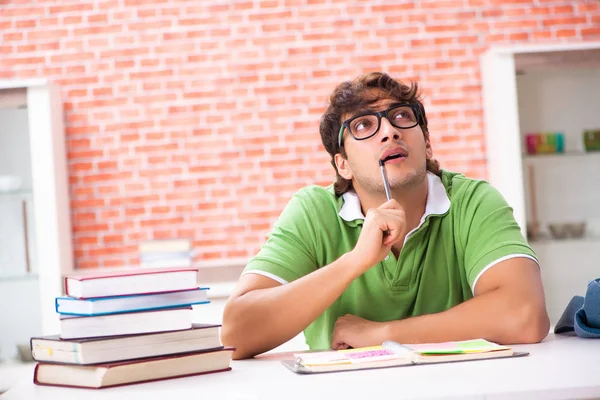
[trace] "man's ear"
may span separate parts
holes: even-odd
[[[433,152],[431,144],[429,139],[427,138],[425,139],[426,151],[426,159],[428,159],[428,160],[433,158]]]
[[[353,176],[353,174],[349,165],[348,160],[344,158],[341,154],[342,153],[339,153],[335,154],[334,159],[338,172],[343,178],[348,180],[352,180]]]

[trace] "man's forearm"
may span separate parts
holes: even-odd
[[[224,315],[222,336],[225,343],[237,347],[235,358],[247,358],[271,349],[294,337],[303,330],[328,308],[360,274],[360,269],[356,267],[356,262],[351,253],[347,253],[331,264],[288,284],[265,289],[254,290],[244,294],[233,300],[226,308]]]
[[[466,340],[476,338],[482,338],[502,344],[527,343],[533,343],[541,341],[549,332],[549,323],[543,302],[535,299],[524,299],[517,294],[513,295],[503,293],[501,288],[482,295],[474,298],[443,312],[388,322],[386,330],[387,338],[403,343],[418,343]]]

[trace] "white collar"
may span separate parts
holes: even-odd
[[[427,171],[428,189],[428,193],[425,212],[419,224],[419,227],[428,215],[441,215],[446,213],[450,207],[450,200],[447,195],[446,190],[439,177]],[[341,209],[338,214],[344,220],[348,222],[356,220],[364,220],[365,218],[361,208],[361,204],[357,194],[353,191],[349,191],[341,195],[344,201]]]

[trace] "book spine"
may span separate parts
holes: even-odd
[[[33,379],[33,383],[37,385],[40,385],[37,378],[38,378],[38,369],[40,364],[38,363],[37,362],[34,368]]]
[[[60,352],[60,357],[54,357],[55,351],[52,347],[44,347],[35,345],[32,349],[32,356],[34,360],[39,362],[56,363],[75,364],[80,365],[84,364],[83,360],[80,358],[80,354],[77,352],[67,355],[67,352]]]
[[[61,315],[82,316],[100,316],[120,314],[136,313],[141,312],[156,311],[188,307],[196,305],[208,304],[211,302],[208,300],[198,302],[174,304],[170,305],[157,306],[144,308],[126,308],[119,310],[115,310],[104,312],[97,312],[91,311],[87,313],[81,313],[58,311],[57,309],[57,313]]]

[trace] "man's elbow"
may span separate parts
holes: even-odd
[[[252,351],[248,346],[248,339],[249,332],[245,332],[243,326],[243,317],[240,316],[245,313],[236,313],[236,309],[231,299],[226,305],[223,314],[223,320],[220,332],[220,337],[222,345],[226,347],[230,347],[234,348],[233,359],[238,360],[251,358],[258,353]]]
[[[528,344],[539,343],[549,334],[550,326],[550,322],[544,305],[539,306],[531,304],[526,304],[519,307],[519,309],[512,318],[514,322],[506,326],[510,326],[512,331],[508,334],[512,338],[510,341],[516,344]]]
[[[243,357],[242,346],[243,343],[240,340],[239,329],[234,322],[236,318],[232,318],[228,309],[227,304],[224,311],[223,316],[223,320],[220,332],[220,337],[222,345],[226,347],[230,347],[235,348],[233,355],[233,359],[238,359],[249,358],[247,357]]]
[[[252,358],[255,354],[252,353],[245,349],[243,341],[235,335],[235,331],[233,329],[229,329],[230,325],[229,325],[224,322],[221,329],[221,341],[224,347],[231,347],[235,349],[233,356],[233,360],[238,360]]]

